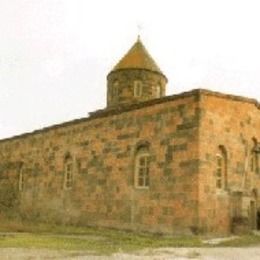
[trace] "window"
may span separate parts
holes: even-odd
[[[142,95],[143,90],[142,81],[138,80],[134,81],[134,97],[141,97]]]
[[[251,149],[250,156],[250,171],[256,173],[258,173],[258,155],[257,150],[258,152],[257,144],[257,140],[253,139],[253,148]]]
[[[216,187],[218,188],[222,188],[222,183],[223,185],[222,181],[223,169],[223,160],[222,156],[218,154],[216,160],[217,158],[217,165],[216,172],[217,176],[216,181]]]
[[[254,151],[251,151],[250,158],[250,171],[252,172],[256,172],[257,166],[256,167],[257,163],[257,159],[256,154]]]
[[[19,176],[18,187],[19,191],[23,191],[24,187],[24,173],[23,166],[21,166],[19,172]]]
[[[154,87],[154,94],[156,98],[159,98],[161,95],[161,89],[160,85],[158,85]]]
[[[112,88],[112,93],[111,91],[112,96],[112,99],[116,98],[118,95],[119,90],[118,92],[119,82],[117,80],[113,83]]]
[[[225,149],[222,145],[221,147],[220,145],[219,150],[216,156],[216,187],[219,189],[226,189],[227,187],[227,158]]]
[[[72,188],[73,180],[73,170],[74,170],[72,158],[68,158],[65,162],[65,167],[64,172],[65,170],[64,177],[64,187],[65,189],[69,189]]]
[[[137,151],[137,152],[135,160],[135,187],[140,188],[145,188],[149,187],[149,182],[150,164],[150,156],[149,152],[147,148],[142,148]]]

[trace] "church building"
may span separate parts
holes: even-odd
[[[165,96],[167,78],[150,55],[139,38],[129,51],[107,75],[107,108],[90,113],[88,117],[78,119],[9,138],[0,140],[0,215],[38,222],[108,227],[120,229],[177,234],[186,234],[213,233],[224,234],[260,228],[260,206],[259,202],[260,182],[259,157],[260,151],[260,105],[256,100],[202,89],[197,89],[175,95]]]

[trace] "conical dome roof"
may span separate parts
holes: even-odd
[[[162,74],[165,78],[166,78],[156,63],[150,55],[144,46],[139,37],[135,43],[127,53],[123,57],[112,70],[111,72],[118,71],[116,70],[133,69],[143,69]]]

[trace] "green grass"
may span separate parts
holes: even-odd
[[[260,245],[260,236],[253,235],[249,234],[241,236],[233,240],[223,242],[217,245],[204,245],[200,236],[166,236],[143,233],[136,233],[103,228],[82,227],[70,226],[63,226],[43,224],[35,224],[19,222],[12,222],[0,221],[0,232],[4,232],[0,236],[0,247],[3,248],[11,247],[16,248],[37,248],[73,250],[82,250],[90,252],[93,254],[111,254],[119,251],[128,252],[139,250],[146,248],[173,247],[221,247],[225,246],[230,247],[239,247],[256,245]]]
[[[111,229],[86,227],[64,226],[59,226],[44,224],[34,224],[18,222],[3,222],[0,223],[0,232],[9,232],[2,235],[0,235],[0,247],[43,248],[51,249],[82,250],[91,251],[92,253],[105,254],[109,254],[120,251],[127,252],[144,249],[145,248],[172,247],[197,247],[202,246],[202,242],[198,237],[192,236],[184,236],[168,237],[160,235],[155,235],[146,233],[138,234],[132,232],[120,231]],[[18,232],[20,233],[9,233],[12,232]]]
[[[115,251],[115,247],[107,244],[102,245],[100,242],[94,241],[90,239],[88,240],[77,238],[60,237],[56,237],[51,235],[33,234],[19,234],[14,236],[8,236],[0,239],[0,247],[5,248],[9,247],[16,248],[42,248],[60,250],[58,249],[73,250],[85,250],[98,253],[102,253],[106,254],[111,253]]]
[[[35,234],[27,233],[21,234],[10,235],[0,238],[0,247],[11,247],[34,248],[62,249],[71,250],[83,250],[90,251],[96,253],[108,254],[120,251],[129,252],[134,250],[138,250],[146,248],[171,247],[182,246],[188,247],[197,246],[201,246],[200,241],[195,238],[194,239],[188,238],[160,238],[143,236],[130,234],[124,235],[120,234],[107,236],[106,235],[99,239],[94,239],[90,237],[85,238],[75,237],[66,237],[58,236],[51,234]]]

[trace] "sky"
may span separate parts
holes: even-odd
[[[151,55],[168,78],[167,95],[171,95],[197,88],[201,88],[259,99],[260,93],[260,0],[109,0],[0,0],[0,139],[9,137],[78,118],[87,117],[89,112],[104,108],[106,104],[106,75],[135,42],[138,34]]]

